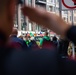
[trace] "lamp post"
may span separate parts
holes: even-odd
[[[56,2],[57,4],[56,0],[55,1],[55,15],[56,13]]]
[[[61,2],[63,0],[59,0],[59,14],[62,19],[62,9],[61,11],[62,7]]]

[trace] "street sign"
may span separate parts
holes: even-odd
[[[76,0],[61,0],[61,10],[67,10],[72,9],[76,9]]]
[[[61,18],[62,16],[62,11],[66,11],[71,10],[71,15],[72,13],[71,17],[72,15],[72,24],[73,26],[73,21],[74,17],[73,10],[76,10],[76,0],[59,0],[59,11]]]

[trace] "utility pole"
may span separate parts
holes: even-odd
[[[56,0],[55,1],[55,15],[56,13],[56,2],[57,4]]]
[[[74,25],[74,15],[73,10],[71,10],[72,20],[72,25]]]
[[[29,31],[29,22],[28,18],[26,18],[26,22],[27,26],[26,25],[26,30]],[[29,0],[25,0],[25,4],[28,5],[29,1],[28,3]]]
[[[59,0],[59,14],[62,19],[62,8],[61,1],[63,0]]]
[[[18,7],[18,30],[21,31],[21,4],[19,4]]]
[[[74,60],[75,58],[75,46],[73,42],[72,44],[72,56]],[[73,10],[71,10],[72,20],[72,25],[74,25],[74,15]]]
[[[68,21],[68,9],[67,11],[67,23]]]

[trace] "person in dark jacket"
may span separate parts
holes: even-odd
[[[48,35],[48,31],[47,33],[46,31],[44,36],[40,41],[40,47],[44,49],[51,49],[52,47],[56,47],[55,46]]]
[[[50,37],[48,36],[48,32],[45,32],[44,36],[40,41],[40,45],[41,47],[44,41],[44,39],[47,41],[51,41]]]
[[[17,29],[15,28],[13,28],[13,30],[11,34],[9,40],[10,38],[9,43],[9,45],[14,48],[18,48],[19,50],[19,48],[26,49],[28,48],[26,42],[22,39],[17,37],[18,33]]]
[[[31,40],[29,44],[29,48],[31,48],[33,50],[39,50],[40,49],[35,40]]]
[[[58,41],[56,36],[54,35],[53,39],[52,40],[56,47],[58,46]]]

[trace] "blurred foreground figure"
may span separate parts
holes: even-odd
[[[45,75],[43,74],[48,75],[76,75],[76,61],[72,60],[71,60],[67,58],[61,59],[63,58],[59,57],[58,51],[55,49],[54,51],[53,49],[49,51],[50,50],[44,50],[46,49],[35,51],[31,51],[27,50],[23,51],[16,51],[16,50],[12,48],[8,48],[4,47],[4,46],[8,40],[9,39],[9,35],[12,33],[12,29],[14,24],[13,24],[15,12],[16,0],[0,0],[0,42],[1,40],[0,55],[1,62],[0,67],[1,65],[0,69],[1,73],[0,75],[4,74],[7,75],[32,75],[30,74],[35,75]],[[28,18],[35,22],[39,24],[39,25],[43,25],[48,28],[52,30],[58,34],[59,34],[64,37],[66,37],[76,44],[76,27],[72,26],[71,26],[63,21],[61,18],[54,14],[46,12],[46,11],[39,9],[26,6],[22,8],[22,10],[25,16],[26,16],[30,17]],[[23,50],[22,48],[21,50]]]

